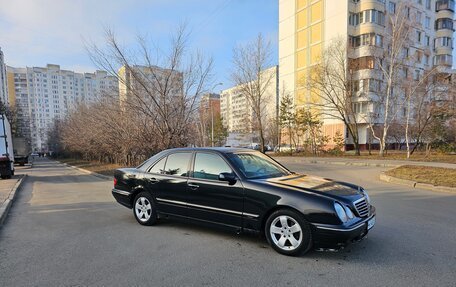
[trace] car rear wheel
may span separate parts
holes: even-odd
[[[133,212],[136,219],[140,224],[145,225],[153,225],[157,222],[157,218],[156,209],[151,195],[145,192],[140,192],[135,198],[133,208]]]
[[[265,229],[265,235],[270,245],[278,252],[285,255],[296,256],[307,252],[311,248],[312,240],[311,231],[309,225],[302,215],[292,210],[282,209],[284,210],[278,210],[271,214],[266,222]]]

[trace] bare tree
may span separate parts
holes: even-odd
[[[238,90],[246,99],[253,113],[253,129],[259,133],[260,145],[260,150],[264,152],[265,139],[266,117],[268,111],[266,110],[267,104],[270,100],[275,99],[275,94],[272,95],[269,93],[270,87],[276,77],[275,72],[266,71],[266,69],[272,66],[272,51],[270,42],[265,40],[260,33],[255,40],[243,46],[236,47],[233,51],[233,67],[232,80],[238,86]]]
[[[145,37],[138,37],[138,48],[135,50],[123,48],[114,33],[110,30],[106,30],[107,48],[102,48],[93,44],[86,46],[92,60],[98,67],[117,77],[121,86],[121,104],[124,111],[128,110],[136,112],[140,116],[144,117],[149,125],[154,126],[154,135],[147,140],[156,142],[159,149],[188,145],[191,135],[189,127],[196,118],[197,100],[203,94],[208,91],[207,87],[211,84],[212,59],[207,59],[200,53],[190,53],[188,49],[187,40],[189,36],[186,32],[185,26],[181,26],[173,36],[171,40],[171,46],[167,52],[162,49],[155,43],[150,44]]]
[[[406,112],[405,119],[405,139],[407,151],[407,159],[411,157],[410,138],[410,131],[412,123],[412,116],[414,116],[414,120],[416,123],[418,129],[416,139],[416,144],[417,144],[422,133],[429,123],[432,117],[431,112],[429,108],[432,101],[431,97],[433,96],[436,91],[434,74],[437,72],[437,68],[434,68],[425,72],[423,76],[414,80],[410,79],[406,79],[404,86],[405,94],[405,108]],[[425,110],[428,110],[427,114]]]
[[[375,139],[379,141],[380,147],[379,154],[383,156],[387,147],[388,132],[391,124],[395,122],[399,112],[402,111],[404,104],[404,94],[402,86],[404,79],[403,70],[408,68],[408,62],[410,59],[409,48],[413,40],[411,33],[414,26],[410,12],[411,10],[409,1],[402,1],[395,3],[397,4],[395,13],[388,13],[383,43],[386,48],[382,49],[374,49],[373,52],[376,66],[379,70],[384,80],[383,93],[379,93],[378,98],[374,101],[377,105],[376,109],[368,119],[369,119],[372,134]],[[381,127],[380,132],[374,128],[376,123],[380,123]]]
[[[356,155],[360,155],[359,138],[359,123],[355,107],[356,101],[355,96],[353,72],[355,61],[350,61],[346,39],[337,38],[328,45],[319,64],[315,65],[311,70],[308,77],[299,81],[303,81],[310,91],[316,94],[320,101],[311,104],[317,107],[320,113],[326,117],[338,119],[343,122],[348,132],[353,139]]]

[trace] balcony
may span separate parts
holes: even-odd
[[[454,31],[453,24],[453,19],[447,18],[440,18],[435,21],[435,29],[436,31],[441,30],[447,29],[453,31]]]
[[[448,10],[452,12],[454,12],[455,5],[455,1],[453,0],[439,0],[441,1],[436,1],[436,12],[438,12],[444,10]]]

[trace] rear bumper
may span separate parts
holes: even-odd
[[[130,192],[113,188],[112,190],[112,194],[113,196],[119,204],[123,205],[129,208],[132,208],[132,195]]]
[[[312,228],[314,239],[314,246],[318,248],[340,248],[345,246],[353,242],[361,241],[369,232],[368,227],[368,222],[376,216],[375,208],[372,205],[371,209],[370,216],[362,220],[351,225],[345,226],[338,226],[322,224],[312,224]]]

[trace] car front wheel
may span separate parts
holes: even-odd
[[[133,212],[136,219],[140,224],[145,225],[153,225],[157,222],[157,218],[156,209],[151,195],[145,192],[140,192],[135,198],[133,208]]]
[[[309,225],[302,215],[292,210],[282,209],[284,210],[278,210],[271,214],[266,222],[265,229],[265,234],[270,245],[278,252],[285,255],[296,256],[307,252],[311,248],[312,242],[312,238]]]

